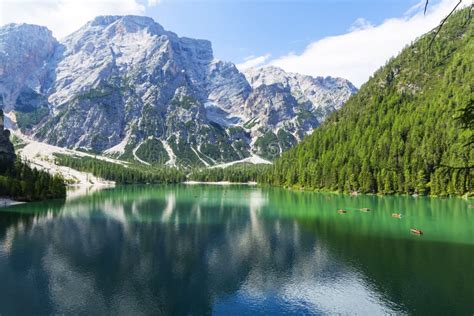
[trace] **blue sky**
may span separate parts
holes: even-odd
[[[292,52],[301,53],[308,44],[328,36],[344,34],[358,18],[363,18],[374,24],[379,24],[388,18],[401,16],[411,7],[417,4],[420,0],[381,0],[377,1],[361,0],[341,0],[251,1],[224,0],[218,1],[163,1],[155,6],[147,9],[146,13],[165,27],[183,36],[208,39],[212,41],[216,57],[238,63],[242,62],[246,57],[263,55],[269,52],[274,56],[280,56]]]
[[[423,15],[423,0],[229,0],[0,0],[0,26],[10,22],[35,24],[47,26],[58,39],[72,33],[97,15],[122,15],[129,14],[150,16],[169,30],[183,36],[212,40],[215,57],[236,63],[239,69],[271,65],[280,67],[286,71],[318,76],[344,77],[360,87],[385,62],[418,37],[434,28],[451,10],[459,0],[431,0],[427,14]],[[472,0],[463,0],[464,5],[470,4]]]

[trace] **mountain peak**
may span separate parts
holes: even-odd
[[[277,83],[285,86],[290,85],[292,81],[298,81],[299,83],[306,82],[310,83],[310,85],[315,84],[328,87],[335,86],[345,86],[352,92],[356,92],[357,88],[347,80],[342,78],[329,76],[325,77],[318,76],[317,78],[309,75],[305,75],[297,73],[287,72],[283,69],[276,66],[271,65],[267,66],[247,69],[243,72],[249,82],[254,88],[263,85],[271,85]]]
[[[22,23],[16,24],[18,23],[11,23],[0,27],[0,35],[4,35],[10,37],[14,37],[15,34],[23,34],[27,35],[31,37],[49,38],[53,38],[52,33],[47,27],[32,24]]]
[[[52,57],[58,44],[50,30],[45,27],[31,24],[8,24],[0,28],[0,89],[1,93],[0,102],[0,106],[7,110],[14,108],[15,100],[25,85],[31,86],[34,91],[46,77],[45,61]]]
[[[119,25],[124,26],[126,31],[133,32],[143,29],[147,28],[153,31],[153,33],[159,32],[160,33],[165,31],[163,27],[159,23],[155,22],[152,18],[144,16],[130,15],[126,15],[122,16],[118,15],[109,15],[107,16],[98,16],[85,25],[92,27],[102,27],[106,28],[115,24]]]
[[[151,17],[134,15],[106,15],[102,16],[97,16],[89,23],[94,26],[107,26],[114,23],[118,21],[122,21],[128,23],[132,23],[143,26],[148,26],[152,25],[159,24],[152,19]]]

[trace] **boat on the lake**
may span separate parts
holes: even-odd
[[[424,232],[418,229],[413,228],[409,230],[411,231],[410,232],[417,235],[422,235],[423,233]]]
[[[371,210],[368,208],[362,208],[358,210],[360,210],[360,211],[364,212],[368,212]]]
[[[348,212],[346,210],[340,209],[337,211],[339,214],[345,214]]]
[[[402,214],[398,213],[392,213],[391,216],[395,218],[399,218],[399,220],[402,216]]]

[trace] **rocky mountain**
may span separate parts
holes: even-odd
[[[7,165],[15,160],[15,156],[16,157],[13,145],[10,141],[9,139],[10,135],[9,131],[4,129],[4,115],[2,110],[0,110],[0,166],[0,171]]]
[[[317,78],[287,73],[277,68],[252,69],[243,74],[232,63],[215,60],[210,41],[180,37],[166,30],[150,18],[137,16],[99,16],[59,43],[45,27],[23,24],[10,24],[0,28],[0,107],[4,108],[22,131],[36,139],[58,146],[105,154],[121,159],[134,160],[147,164],[190,165],[209,165],[240,160],[257,155],[271,160],[300,140],[322,122],[327,114],[340,107],[356,89],[349,81],[338,78]]]

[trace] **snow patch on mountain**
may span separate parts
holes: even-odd
[[[169,160],[164,164],[171,167],[175,167],[177,166],[176,161],[176,156],[167,141],[163,140],[161,140],[163,146],[167,153],[169,157]]]
[[[131,135],[131,133],[128,133],[122,141],[116,145],[104,151],[104,154],[109,155],[120,155],[125,153],[125,148],[128,143],[129,143]]]
[[[213,166],[210,168],[225,168],[234,165],[243,163],[258,164],[271,164],[273,163],[269,161],[262,158],[254,154],[252,156],[244,159],[227,163],[219,164]]]
[[[133,154],[134,159],[143,164],[148,166],[151,164],[143,160],[139,157],[138,157],[136,153],[140,147],[141,146],[143,145],[144,141],[143,141],[137,145],[133,150],[132,152]]]

